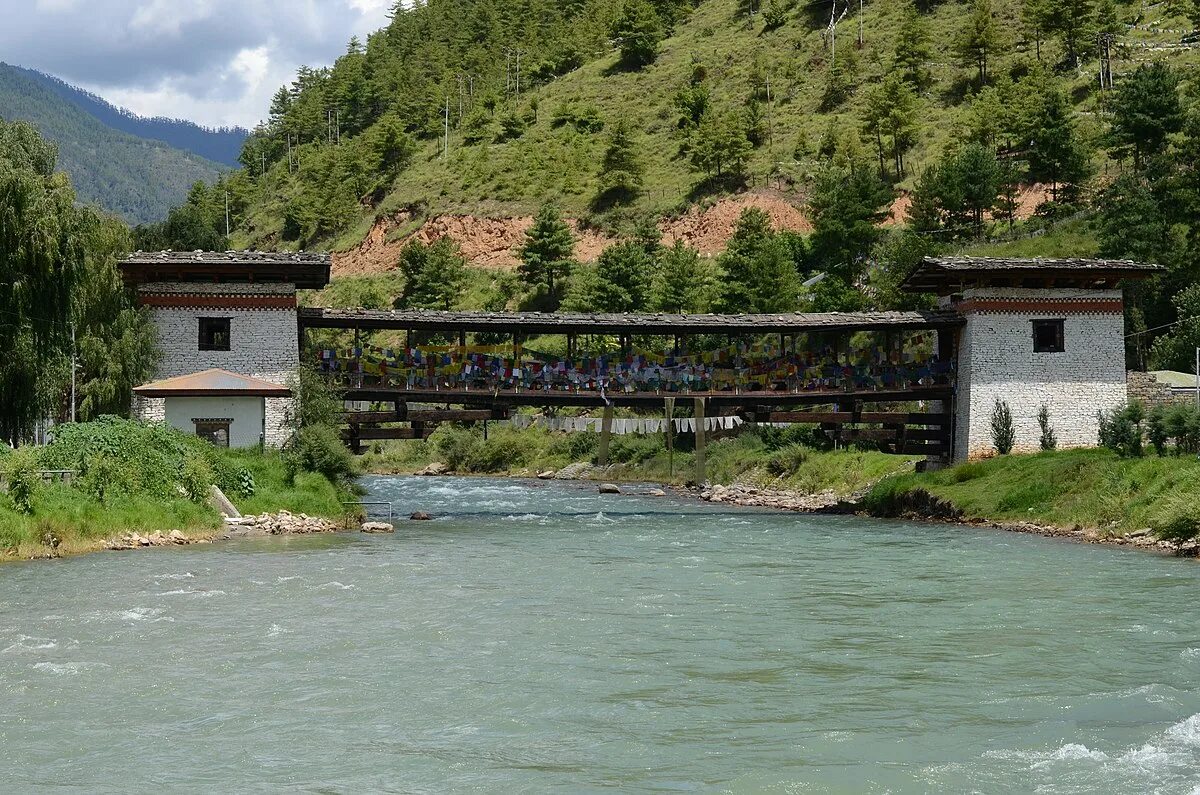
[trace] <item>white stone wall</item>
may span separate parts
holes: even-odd
[[[235,397],[165,397],[165,417],[167,424],[188,433],[195,433],[194,419],[231,419],[229,446],[238,448],[256,447],[264,435],[264,398],[259,397],[239,396]]]
[[[217,368],[286,385],[299,365],[297,318],[295,309],[265,309],[177,307],[151,306],[150,311],[157,330],[158,342],[162,353],[155,381]],[[283,283],[231,284],[226,283],[149,283],[139,286],[139,295],[295,295],[295,285]],[[230,318],[230,351],[199,351],[199,319],[204,317]],[[290,399],[271,398],[266,401],[266,439],[269,446],[278,446],[286,440],[286,433],[281,423]],[[135,398],[134,415],[151,421],[163,421],[163,408],[140,410]],[[255,444],[262,431],[261,426],[255,433]],[[251,398],[261,405],[263,399]]]
[[[150,398],[134,395],[132,401],[131,416],[135,419],[148,423],[165,422],[165,402],[163,398]]]
[[[1110,410],[1126,401],[1126,387],[1123,314],[1113,311],[1086,313],[1065,306],[1062,310],[970,311],[960,338],[955,438],[955,459],[984,455],[993,451],[990,426],[991,413],[996,399],[1009,402],[1016,431],[1016,452],[1038,451],[1040,434],[1037,415],[1040,406],[1047,405],[1060,447],[1095,446],[1098,442],[1097,412]],[[1095,300],[1108,301],[1122,298],[1119,290],[979,288],[965,291],[963,301],[1009,299],[1039,301]],[[1032,319],[1064,319],[1064,351],[1059,353],[1035,353],[1033,349]]]

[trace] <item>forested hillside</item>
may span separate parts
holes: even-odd
[[[192,184],[199,180],[213,182],[223,169],[221,165],[158,141],[137,137],[110,127],[61,96],[42,79],[34,79],[27,70],[0,64],[0,118],[11,121],[27,120],[58,147],[58,167],[70,175],[78,199],[119,215],[131,223],[153,222],[164,218],[171,207],[184,201]]]
[[[760,311],[901,305],[894,286],[922,253],[952,250],[1138,257],[1168,264],[1170,275],[1132,295],[1129,315],[1132,363],[1180,367],[1193,325],[1174,321],[1200,313],[1195,238],[1200,235],[1199,120],[1191,29],[1198,9],[1186,0],[1152,4],[1111,0],[875,0],[861,5],[838,0],[578,0],[562,3],[435,0],[398,9],[388,27],[350,46],[331,68],[305,69],[275,96],[266,122],[246,141],[242,172],[222,182],[233,198],[235,245],[352,249],[365,240],[389,269],[383,283],[342,297],[412,305],[481,301],[519,306],[635,309],[649,306]],[[519,284],[469,298],[442,275],[457,252],[437,245],[450,216],[459,227],[488,227],[480,218],[518,217]],[[697,258],[679,234],[672,221],[696,206],[738,195],[774,199],[796,209],[794,225],[751,212],[733,229],[727,251],[715,260]],[[218,204],[212,195],[196,197],[194,212],[216,229]],[[583,257],[572,241],[597,240],[596,257]],[[575,224],[564,233],[559,212]]]
[[[50,75],[14,66],[24,76],[45,86],[69,102],[108,126],[137,137],[155,140],[215,162],[232,167],[237,166],[239,154],[249,131],[239,127],[210,129],[186,120],[161,117],[144,117],[113,105],[104,99]]]

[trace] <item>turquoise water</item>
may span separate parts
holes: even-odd
[[[660,498],[596,495],[592,485],[490,480],[380,478],[367,481],[373,498],[393,500],[398,511],[430,510],[438,520],[401,523],[395,536],[323,536],[96,555],[0,568],[0,781],[4,791],[587,792],[613,787],[636,792],[1200,792],[1200,567],[1190,561],[985,530],[774,513]]]

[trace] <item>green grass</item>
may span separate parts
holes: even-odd
[[[78,488],[54,483],[39,489],[33,501],[33,513],[28,515],[18,512],[8,494],[0,493],[0,548],[10,557],[23,558],[46,555],[50,550],[47,543],[51,535],[59,541],[58,548],[61,554],[89,551],[100,547],[103,540],[131,531],[148,532],[178,530],[192,536],[211,537],[223,526],[219,513],[208,505],[191,501],[181,495],[151,494],[123,494],[100,500]],[[230,450],[218,454],[230,463],[246,467],[254,476],[255,494],[247,497],[229,496],[243,514],[284,511],[337,519],[344,515],[343,501],[353,499],[352,495],[337,488],[324,477],[315,473],[300,473],[293,484],[288,484],[280,454],[274,451]]]
[[[412,473],[435,461],[445,463],[460,474],[502,474],[530,476],[578,462],[595,463],[598,450],[597,433],[557,433],[535,428],[517,430],[503,426],[491,430],[485,442],[479,429],[442,427],[429,440],[378,443],[362,458],[365,471],[387,474]],[[883,477],[912,468],[915,458],[868,451],[820,451],[798,445],[786,433],[767,438],[746,430],[736,436],[710,441],[706,449],[706,465],[709,482],[725,484],[740,483],[809,493],[830,490],[843,496],[858,492]],[[690,435],[679,436],[673,456],[668,453],[662,433],[642,436],[613,436],[610,448],[610,466],[595,476],[615,480],[638,480],[682,484],[693,478],[695,459]],[[791,452],[802,449],[801,455],[789,455],[783,466],[770,464],[782,449]]]
[[[1085,217],[1072,219],[1052,226],[1042,235],[1009,241],[969,245],[954,253],[982,256],[999,256],[1023,258],[1044,257],[1092,257],[1098,254],[1099,242],[1090,219]]]
[[[645,190],[631,209],[670,215],[716,196],[694,193],[700,178],[681,155],[673,98],[698,63],[704,67],[713,107],[722,112],[741,109],[753,90],[769,74],[772,87],[771,140],[755,149],[750,162],[750,187],[769,186],[801,200],[812,175],[823,159],[814,154],[820,140],[832,126],[843,135],[858,135],[867,89],[890,65],[901,17],[899,3],[868,3],[863,9],[864,47],[856,48],[858,16],[851,13],[837,28],[837,58],[853,77],[856,90],[842,106],[827,111],[820,108],[829,69],[829,53],[823,35],[829,8],[796,3],[779,29],[764,31],[761,14],[748,20],[735,0],[704,0],[665,42],[655,63],[640,71],[615,70],[616,51],[602,54],[573,71],[523,94],[516,110],[530,114],[530,98],[539,98],[538,120],[519,137],[506,142],[465,145],[458,132],[451,130],[449,158],[438,157],[441,140],[422,140],[417,156],[383,200],[324,246],[341,251],[362,241],[373,218],[415,207],[419,217],[458,212],[486,216],[531,215],[544,200],[556,200],[569,215],[610,227],[616,216],[597,218],[590,204],[598,189],[596,169],[605,145],[605,134],[551,126],[555,108],[572,101],[593,103],[606,123],[626,118],[637,131],[637,144],[646,167]],[[963,116],[973,92],[974,67],[960,63],[953,48],[970,14],[970,3],[940,3],[926,14],[933,53],[928,66],[933,82],[921,93],[920,130],[901,187],[911,187],[915,176],[938,159],[962,128]],[[235,245],[278,243],[284,197],[292,191],[285,163],[270,170],[271,195],[252,207],[247,224],[235,236]],[[1032,43],[1023,40],[1019,0],[994,0],[992,7],[1008,40],[988,65],[994,76],[1035,60]],[[1094,85],[1094,62],[1089,60],[1075,73],[1063,72],[1084,134],[1097,140],[1104,127]],[[1187,27],[1181,9],[1157,8],[1151,16],[1165,28]],[[1195,63],[1195,51],[1146,51],[1147,55],[1178,66]],[[1179,37],[1134,30],[1121,38],[1145,44],[1167,44]],[[1052,65],[1062,58],[1059,44],[1051,40],[1043,45],[1044,60]],[[1118,82],[1138,61],[1121,57],[1114,63]],[[1118,3],[1123,21],[1130,21],[1137,9]],[[873,155],[873,141],[859,141],[865,155]],[[1097,172],[1105,173],[1104,154],[1097,154]]]
[[[1005,521],[1029,521],[1067,527],[1077,526],[1121,533],[1146,527],[1166,496],[1191,495],[1200,503],[1200,461],[1187,457],[1121,459],[1108,450],[1089,449],[1045,452],[1033,455],[1012,455],[961,464],[938,472],[900,475],[883,480],[867,495],[866,507],[873,512],[888,515],[903,505],[906,497],[921,489],[950,503],[967,517]]]

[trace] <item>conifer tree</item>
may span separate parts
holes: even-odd
[[[1051,27],[1051,5],[1054,0],[1022,0],[1021,14],[1026,36],[1032,38],[1035,46],[1036,57],[1040,61],[1042,57],[1042,45],[1046,35]]]
[[[603,251],[597,260],[595,271],[586,291],[586,303],[591,311],[614,312],[631,312],[643,310],[647,304],[654,265],[654,261],[635,240],[611,245]]]
[[[745,169],[753,148],[747,136],[741,119],[735,114],[718,115],[709,111],[702,119],[693,136],[691,161],[694,168],[705,173],[711,179],[740,179],[745,177]]]
[[[892,189],[877,177],[872,169],[852,164],[833,163],[823,169],[815,180],[809,204],[812,212],[814,229],[811,238],[812,258],[848,281],[858,277],[864,269],[872,248],[880,236],[879,224],[886,216],[887,208],[894,196]]]
[[[1109,140],[1117,153],[1132,151],[1135,167],[1141,169],[1145,158],[1159,154],[1165,148],[1168,136],[1182,129],[1185,116],[1178,92],[1179,77],[1166,63],[1141,64],[1129,77],[1124,79],[1115,93],[1111,106],[1113,118]]]
[[[760,209],[752,207],[743,210],[725,251],[718,260],[725,277],[724,291],[719,300],[723,312],[774,312],[793,311],[799,295],[799,277],[788,247],[772,229],[769,216]]]
[[[397,299],[397,308],[419,308],[449,310],[453,308],[462,291],[466,279],[465,260],[460,254],[456,243],[444,235],[428,245],[412,239],[402,249],[399,256],[398,268],[405,279],[402,295]]]
[[[520,251],[521,263],[518,267],[518,273],[527,284],[536,287],[544,287],[547,296],[552,303],[557,301],[557,290],[563,278],[570,273],[573,265],[574,238],[570,228],[564,221],[558,208],[550,202],[540,208],[532,226],[526,233],[526,239]]]
[[[599,203],[603,204],[626,203],[635,197],[642,190],[644,166],[636,150],[630,125],[623,119],[619,119],[616,124],[610,126],[608,142],[597,176],[600,184]]]
[[[711,288],[708,270],[701,261],[698,251],[685,245],[682,239],[676,239],[673,245],[661,253],[651,292],[651,307],[657,311],[673,313],[693,313],[706,311],[708,307],[708,298]]]
[[[661,19],[653,6],[645,0],[627,0],[621,14],[613,24],[612,33],[619,46],[622,62],[630,68],[641,68],[652,63],[656,60],[660,43],[664,36],[664,27]]]
[[[1074,189],[1090,175],[1090,164],[1087,150],[1077,128],[1074,111],[1061,87],[1054,81],[1045,76],[1032,78],[1024,123],[1026,139],[1030,141],[1029,164],[1030,176],[1035,180],[1051,183],[1052,198],[1057,202],[1061,186]]]
[[[966,64],[976,68],[980,86],[987,84],[989,78],[988,71],[989,58],[1002,47],[1002,35],[1001,30],[994,16],[991,0],[974,0],[969,18],[956,43],[956,48],[960,59]]]
[[[894,66],[917,90],[921,90],[928,84],[929,78],[928,64],[933,57],[927,24],[910,1],[901,8],[901,23],[897,33],[893,61]]]
[[[1078,66],[1085,34],[1090,30],[1094,14],[1094,0],[1046,0],[1048,11],[1048,28],[1055,32],[1061,40],[1068,64],[1073,67]]]

